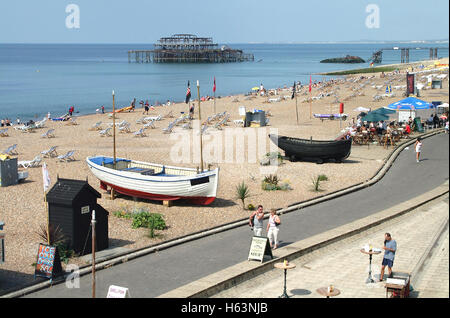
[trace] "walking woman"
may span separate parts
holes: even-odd
[[[278,246],[279,242],[278,240],[279,226],[281,223],[281,221],[279,217],[276,213],[276,209],[271,209],[269,219],[269,221],[267,225],[267,235],[269,239],[270,245],[272,249],[276,249]]]
[[[422,145],[423,145],[422,141],[420,137],[418,137],[416,142],[415,144],[416,156],[416,160],[418,164],[420,160],[420,154],[422,149]]]

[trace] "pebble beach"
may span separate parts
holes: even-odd
[[[242,162],[231,162],[218,158],[204,162],[220,169],[217,199],[210,206],[196,206],[184,201],[176,202],[170,207],[165,207],[161,202],[137,199],[120,195],[112,201],[109,194],[100,188],[100,183],[89,170],[85,160],[89,156],[98,155],[113,156],[113,137],[101,137],[98,130],[90,129],[100,120],[102,128],[107,128],[112,121],[108,114],[111,110],[111,105],[106,105],[105,115],[101,113],[76,117],[76,125],[66,121],[47,121],[44,128],[26,134],[9,126],[7,137],[0,137],[1,151],[16,143],[18,160],[31,160],[43,151],[55,145],[58,156],[75,149],[74,161],[60,161],[55,157],[42,160],[47,164],[52,186],[58,178],[85,180],[103,196],[97,202],[109,212],[109,247],[121,247],[132,250],[247,218],[251,212],[243,208],[241,201],[236,196],[236,186],[243,181],[249,186],[250,196],[244,203],[264,206],[264,210],[285,208],[289,205],[339,190],[370,179],[380,168],[385,160],[393,150],[392,146],[387,149],[376,144],[364,145],[353,145],[350,157],[342,163],[326,162],[320,165],[313,162],[291,162],[285,159],[275,172],[279,179],[288,181],[293,190],[281,191],[263,191],[260,184],[264,177],[259,162],[250,162],[247,151]],[[280,135],[317,140],[332,140],[338,137],[359,113],[355,109],[360,106],[375,109],[386,106],[403,98],[406,82],[406,68],[412,66],[434,64],[435,60],[401,66],[399,74],[387,73],[385,77],[380,77],[380,73],[349,75],[337,78],[333,82],[313,87],[311,94],[313,101],[309,102],[308,85],[304,85],[297,95],[299,123],[296,119],[296,103],[290,88],[279,88],[274,96],[254,96],[239,95],[216,98],[216,113],[227,111],[230,115],[230,121],[221,132],[237,128],[232,121],[240,119],[239,106],[245,106],[246,110],[259,109],[271,112],[267,133],[272,129]],[[20,282],[32,282],[37,249],[41,240],[37,233],[40,225],[45,225],[47,220],[43,188],[42,168],[18,168],[30,174],[25,181],[17,185],[0,188],[0,220],[5,223],[5,263],[1,265],[2,272],[15,275]],[[135,121],[146,116],[138,103],[134,112],[117,113],[116,122],[126,121],[130,123],[131,133],[116,133],[117,156],[147,162],[196,168],[198,163],[174,163],[170,155],[181,136],[188,134],[193,138],[198,138],[195,132],[177,127],[170,135],[163,132],[173,118],[167,118],[156,122],[154,129],[145,129],[145,137],[136,137],[133,133],[143,127]],[[131,220],[116,217],[112,214],[117,211],[132,211],[140,208],[162,214],[168,228],[157,232],[157,238],[148,238],[148,229],[131,229]],[[448,75],[443,81],[443,89],[422,89],[420,98],[424,100],[448,102]],[[149,116],[165,115],[171,111],[175,118],[188,111],[185,102],[157,107],[149,111]],[[314,119],[310,114],[338,114],[340,103],[344,103],[347,121]],[[201,102],[201,121],[214,114],[214,101]],[[321,192],[312,191],[312,179],[325,174],[329,180],[321,183]],[[204,138],[205,145],[217,130],[212,124]],[[53,138],[43,138],[42,134],[51,129],[55,129]],[[80,258],[72,258],[70,264],[86,265]],[[393,87],[393,94],[385,96],[386,83]],[[194,118],[199,118],[197,101]],[[197,98],[196,88],[192,90],[193,98]],[[416,80],[426,84],[419,74]],[[445,72],[436,71],[437,74],[448,74],[448,67]],[[444,64],[449,62],[447,58],[439,61]],[[271,142],[267,139],[268,148]]]

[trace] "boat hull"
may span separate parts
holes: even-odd
[[[165,169],[175,171],[177,169],[190,175],[168,175],[159,173],[154,175],[143,175],[139,173],[113,169],[98,163],[99,158],[107,158],[105,157],[88,157],[86,161],[91,171],[100,181],[100,187],[105,190],[112,188],[117,192],[129,196],[152,200],[163,201],[170,201],[186,199],[195,204],[206,205],[210,204],[215,200],[217,191],[219,169],[197,173],[195,169],[172,167],[153,164],[148,164]],[[128,163],[147,164],[147,163],[132,161],[127,161]],[[127,159],[116,159],[124,161]]]
[[[339,162],[349,157],[351,150],[351,140],[321,141],[308,140],[275,135],[269,135],[269,138],[281,149],[285,151],[285,155],[292,160],[310,159],[317,160],[323,160],[334,159]]]

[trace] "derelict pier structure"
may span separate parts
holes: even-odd
[[[245,53],[241,50],[236,49],[232,49],[226,46],[221,47],[213,42],[212,38],[197,37],[196,35],[188,34],[176,34],[170,37],[162,37],[154,46],[155,50],[136,50],[128,51],[128,62],[145,63],[224,63],[235,62],[254,61],[254,55],[250,53]]]

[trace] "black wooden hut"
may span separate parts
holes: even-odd
[[[57,178],[59,179],[46,195],[47,199],[49,211],[49,224],[55,227],[59,226],[68,242],[69,247],[81,255],[92,253],[92,236],[91,227],[92,211],[95,210],[96,226],[96,252],[108,248],[109,244],[108,229],[108,217],[109,213],[97,203],[97,199],[101,197],[101,194],[91,187],[87,181]]]

